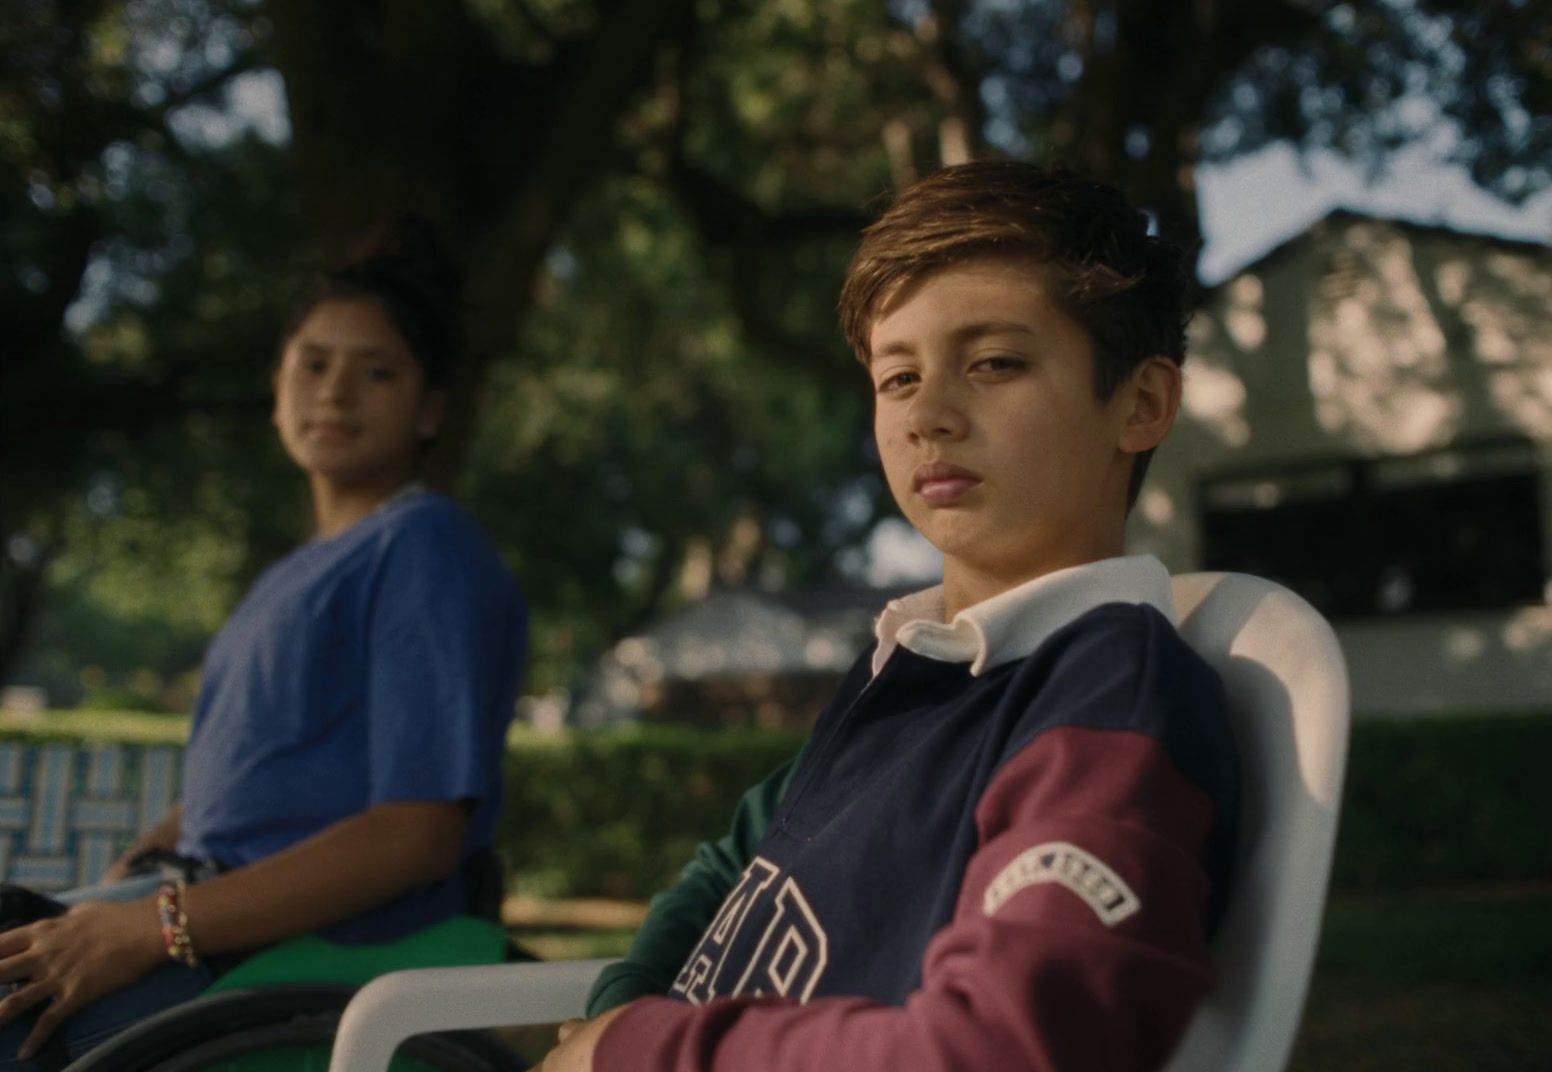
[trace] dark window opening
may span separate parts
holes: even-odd
[[[1274,579],[1294,589],[1327,615],[1336,617],[1504,607],[1542,603],[1546,581],[1539,473],[1534,445],[1524,440],[1499,440],[1406,456],[1303,465],[1213,477],[1200,482],[1198,499],[1205,569],[1247,572]]]

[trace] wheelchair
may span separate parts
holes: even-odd
[[[400,968],[516,962],[537,959],[508,939],[498,920],[503,887],[500,861],[491,852],[464,865],[471,911],[395,942],[377,946],[343,946],[309,934],[290,939],[246,958],[196,999],[171,1008],[130,1027],[66,1066],[66,1072],[326,1072],[339,1016],[359,988],[376,976]],[[428,1034],[411,1039],[396,1053],[390,1072],[508,1072],[525,1067],[520,1055],[491,1033],[465,1031]]]
[[[348,984],[279,984],[269,987],[233,990],[202,997],[164,1012],[126,1030],[67,1066],[68,1072],[326,1072],[340,1014],[358,988]],[[408,1039],[393,1059],[390,1072],[507,1072],[524,1067],[519,1055],[494,1036],[483,1032],[442,1032]]]

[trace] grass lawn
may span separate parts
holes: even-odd
[[[566,960],[621,956],[627,950],[634,932],[647,912],[645,902],[598,899],[576,899],[554,901],[523,895],[508,896],[502,907],[502,918],[511,936],[532,953],[544,960]]]
[[[1378,1072],[1399,1069],[1484,1072],[1519,1072],[1552,1064],[1552,887],[1491,887],[1334,896],[1327,917],[1316,973],[1291,1067],[1294,1072]]]

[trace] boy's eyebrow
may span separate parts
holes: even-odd
[[[1009,334],[1014,333],[1034,336],[1036,332],[1027,324],[1021,321],[1013,320],[992,319],[961,326],[953,331],[952,335],[957,341],[992,334]]]
[[[957,344],[987,335],[1002,334],[1020,334],[1033,337],[1037,335],[1036,331],[1027,324],[1017,320],[991,319],[967,324],[957,327],[950,333],[951,337]],[[875,352],[874,356],[888,356],[898,354],[913,354],[916,350],[914,343],[907,339],[899,339],[889,343]]]

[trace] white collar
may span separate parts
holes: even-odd
[[[1175,618],[1168,572],[1152,554],[1108,558],[1042,575],[958,612],[951,622],[943,622],[944,599],[941,585],[889,602],[874,625],[878,643],[871,663],[874,675],[879,673],[897,646],[940,661],[970,663],[970,673],[977,676],[996,666],[1028,656],[1053,633],[1086,612],[1104,604],[1118,602],[1151,606],[1173,622]]]

